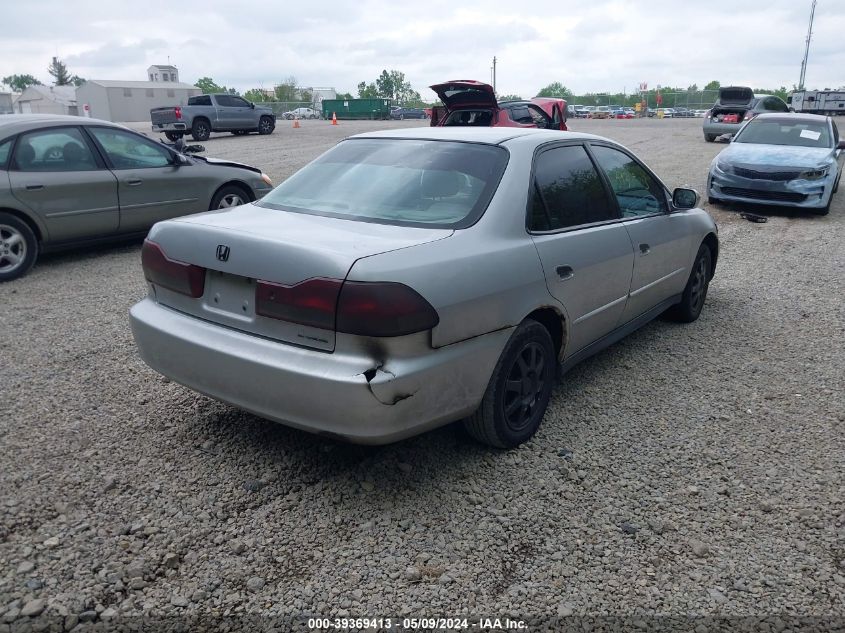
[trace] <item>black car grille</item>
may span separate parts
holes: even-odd
[[[796,171],[763,172],[739,167],[734,167],[733,170],[736,175],[739,176],[750,179],[766,180],[773,181],[788,181],[796,179],[800,176],[800,172]]]
[[[722,192],[728,195],[752,199],[773,201],[790,202],[802,202],[807,199],[807,195],[803,194],[789,192],[765,191],[731,187],[722,187]]]

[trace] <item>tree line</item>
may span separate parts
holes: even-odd
[[[86,80],[72,73],[70,73],[65,63],[54,56],[46,72],[53,78],[53,86],[63,86],[68,85],[81,86]],[[0,83],[7,86],[14,92],[23,92],[27,88],[34,85],[43,85],[40,80],[30,74],[13,74],[0,79]]]

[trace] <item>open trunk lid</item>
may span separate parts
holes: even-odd
[[[719,104],[723,106],[735,106],[750,105],[754,97],[752,89],[748,87],[740,87],[732,86],[730,87],[721,87],[719,93]]]
[[[472,80],[454,80],[445,83],[432,85],[431,88],[450,111],[461,107],[472,107],[497,108],[497,103],[493,87],[485,83]]]
[[[206,268],[202,295],[194,298],[155,284],[156,300],[169,307],[206,320],[271,339],[332,352],[335,344],[335,331],[263,316],[255,310],[257,281],[268,281],[284,289],[302,287],[303,282],[326,280],[345,280],[352,265],[360,258],[414,246],[449,237],[453,230],[406,227],[339,219],[263,208],[250,204],[230,210],[208,212],[156,224],[147,239],[158,245],[168,259]]]

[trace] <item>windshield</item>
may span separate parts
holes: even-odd
[[[262,207],[378,223],[445,228],[461,228],[471,225],[482,215],[496,188],[507,163],[509,153],[501,147],[470,143],[401,139],[351,139],[341,143],[274,189],[257,204]]]
[[[832,147],[827,121],[815,122],[809,122],[805,120],[771,119],[757,119],[749,122],[736,137],[734,142],[745,143],[824,148]]]

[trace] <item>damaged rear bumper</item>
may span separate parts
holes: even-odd
[[[130,315],[134,338],[142,358],[154,370],[190,388],[273,421],[357,443],[378,444],[392,442],[464,417],[477,409],[495,365],[511,333],[512,327],[418,354],[403,354],[395,358],[378,358],[378,352],[343,351],[341,338],[334,353],[305,349],[262,338],[198,319],[165,307],[148,298],[133,306]]]

